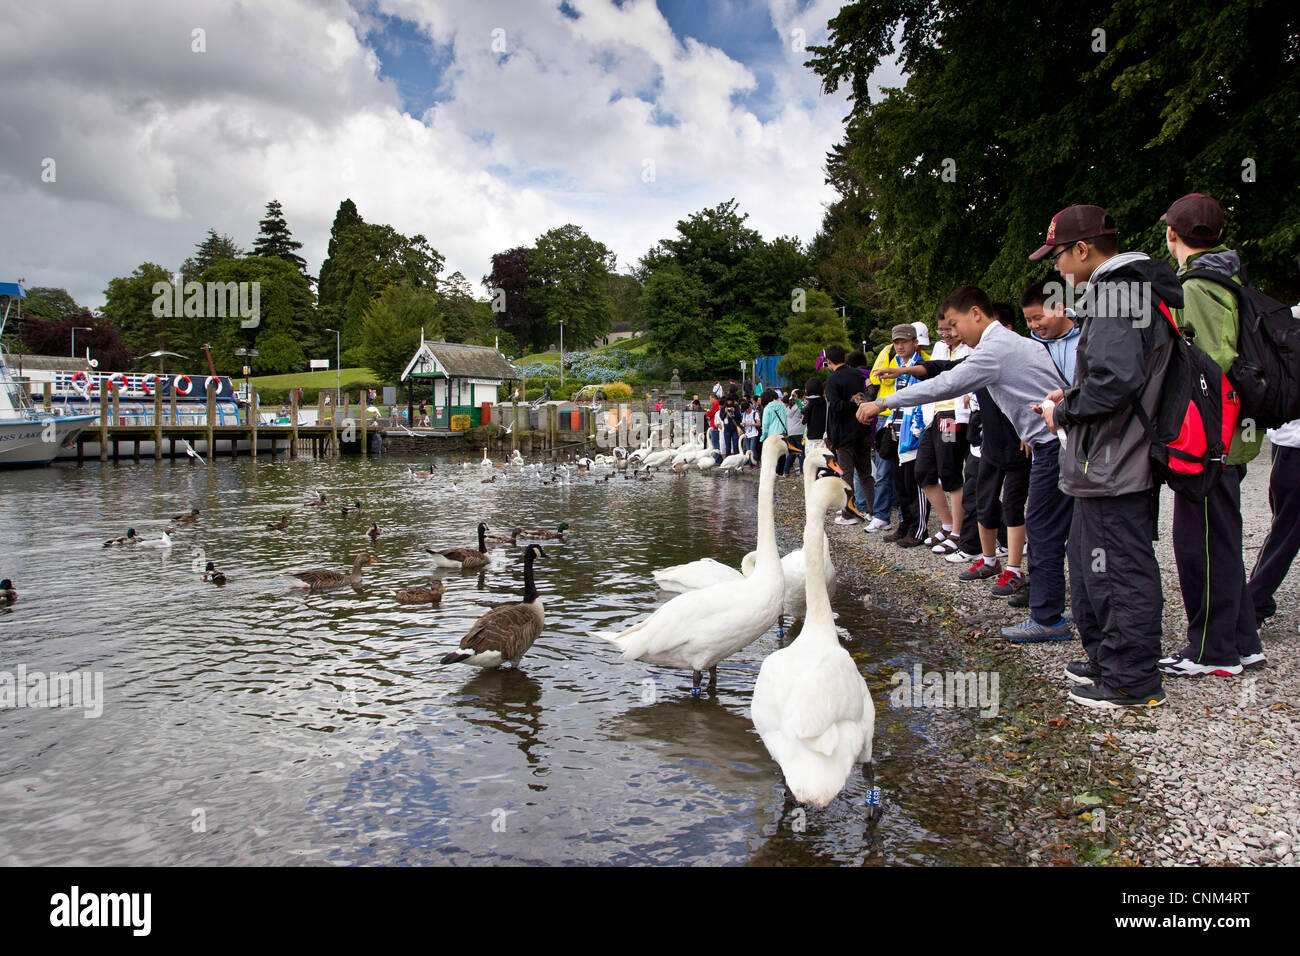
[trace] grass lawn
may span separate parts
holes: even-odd
[[[306,388],[334,388],[340,376],[343,388],[347,388],[351,382],[373,382],[377,377],[369,368],[345,368],[338,371],[332,370],[290,373],[255,377],[251,379],[252,384],[258,388],[286,389],[299,387]]]

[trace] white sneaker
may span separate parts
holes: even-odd
[[[1266,664],[1266,655],[1262,651],[1256,654],[1246,655],[1241,657],[1241,664],[1244,669],[1254,668]]]
[[[853,525],[858,524],[860,519],[856,517],[850,517],[846,518],[842,513],[835,518],[835,523],[841,525]]]
[[[1205,665],[1197,663],[1185,658],[1173,657],[1159,659],[1157,666],[1160,672],[1170,676],[1236,676],[1242,673],[1242,664],[1230,665]]]
[[[1008,549],[1004,546],[998,545],[995,550],[995,557],[1006,557],[1008,554]]]
[[[979,555],[969,554],[959,549],[945,557],[946,561],[952,563],[968,563],[974,560]]]
[[[889,522],[878,517],[873,517],[864,530],[870,533],[879,531],[889,527]]]

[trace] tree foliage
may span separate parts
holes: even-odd
[[[568,343],[576,348],[585,347],[608,332],[612,313],[609,284],[615,263],[614,254],[603,244],[589,236],[579,226],[568,224],[549,230],[538,238],[528,257],[530,292],[548,342],[559,342],[561,322]]]
[[[290,263],[302,274],[306,276],[306,261],[295,252],[302,247],[303,243],[294,240],[284,217],[281,205],[278,200],[272,199],[266,206],[266,217],[259,221],[259,233],[253,244],[252,255],[265,258],[278,258]]]
[[[196,245],[195,254],[184,261],[179,270],[185,282],[198,280],[204,271],[222,260],[243,258],[245,253],[230,235],[218,235],[214,229],[209,228],[206,237]]]
[[[1216,195],[1229,215],[1228,236],[1252,262],[1254,279],[1275,295],[1292,300],[1300,290],[1292,259],[1300,231],[1300,205],[1293,200],[1300,162],[1294,143],[1300,99],[1300,10],[1280,0],[1227,0],[1223,3],[1180,5],[1150,0],[1114,0],[1104,8],[987,1],[905,0],[895,3],[856,2],[844,6],[831,21],[827,45],[810,48],[810,65],[830,93],[847,84],[853,103],[844,138],[828,155],[828,175],[851,206],[829,228],[851,233],[850,245],[833,236],[829,248],[857,246],[893,311],[925,315],[955,284],[982,283],[998,298],[1011,298],[1044,272],[1026,258],[1041,242],[1051,215],[1072,202],[1102,204],[1117,218],[1123,246],[1163,255],[1159,217],[1178,196],[1194,191]],[[908,82],[871,100],[868,79],[883,57],[897,53]],[[840,288],[851,285],[840,263]]]
[[[432,291],[404,279],[389,286],[364,311],[362,333],[362,352],[366,364],[382,381],[396,383],[405,367],[418,348],[422,329],[426,339],[435,340],[442,336],[439,299]]]
[[[836,310],[830,296],[824,292],[815,290],[808,293],[804,311],[790,313],[785,329],[785,337],[788,344],[784,355],[777,365],[777,373],[799,387],[816,372],[816,362],[823,349],[832,344],[840,345],[848,351],[852,348],[841,317]]]
[[[545,348],[545,329],[538,307],[532,297],[534,284],[529,263],[530,247],[519,246],[492,255],[492,269],[482,280],[495,310],[497,325],[516,340],[520,347],[535,351]]]

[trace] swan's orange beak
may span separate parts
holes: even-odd
[[[844,475],[843,469],[839,466],[836,458],[828,455],[825,455],[826,467],[835,474],[841,477]]]

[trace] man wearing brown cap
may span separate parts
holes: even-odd
[[[1081,330],[1072,385],[1049,393],[1042,403],[1042,418],[1053,432],[1064,426],[1068,437],[1060,458],[1060,489],[1075,499],[1068,543],[1071,604],[1087,660],[1067,665],[1064,673],[1076,685],[1069,695],[1074,702],[1098,708],[1159,705],[1165,700],[1159,669],[1163,596],[1159,567],[1152,546],[1156,528],[1156,485],[1150,461],[1151,441],[1136,411],[1138,404],[1154,419],[1168,360],[1174,330],[1158,311],[1159,302],[1175,308],[1183,304],[1182,289],[1170,265],[1137,252],[1119,253],[1115,220],[1101,206],[1081,205],[1064,208],[1051,221],[1044,243],[1029,259],[1050,261],[1069,285],[1082,289],[1076,307]],[[1030,531],[1031,555],[1039,548]]]
[[[1188,623],[1186,644],[1179,652],[1160,661],[1160,671],[1171,676],[1233,676],[1265,662],[1244,567],[1240,495],[1247,464],[1259,454],[1264,436],[1245,418],[1233,433],[1224,469],[1203,502],[1195,503],[1175,495],[1173,514],[1173,545]],[[1193,270],[1208,269],[1239,284],[1242,270],[1239,255],[1222,243],[1224,219],[1220,204],[1211,196],[1193,193],[1176,200],[1161,218],[1166,224],[1167,247],[1180,266],[1184,297],[1184,307],[1173,314],[1180,327],[1194,331],[1194,342],[1226,372],[1238,355],[1239,310],[1234,292],[1208,278],[1187,277]]]

